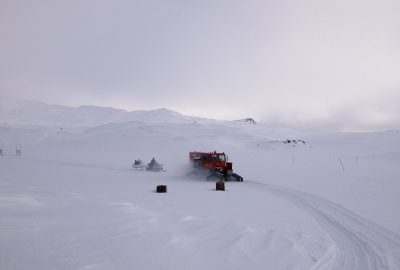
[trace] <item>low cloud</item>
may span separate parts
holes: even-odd
[[[131,110],[165,107],[188,114],[221,119],[252,117],[280,124],[310,129],[369,129],[396,127],[398,122],[398,97],[383,89],[400,89],[400,53],[399,18],[400,2],[395,0],[372,1],[258,1],[234,2],[225,0],[193,2],[175,0],[167,2],[157,1],[49,1],[41,0],[26,4],[12,0],[4,0],[0,5],[0,94],[64,105],[81,105],[86,104],[116,107]]]

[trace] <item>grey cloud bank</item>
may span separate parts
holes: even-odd
[[[117,107],[129,110],[165,107],[187,114],[216,118],[231,119],[252,116],[275,124],[308,129],[367,130],[399,128],[400,88],[400,1],[381,1],[158,1],[15,1],[1,0],[0,5],[0,93],[4,96],[39,100],[53,104],[76,105],[88,104]]]

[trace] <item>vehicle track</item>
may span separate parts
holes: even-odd
[[[257,186],[257,189],[262,189],[275,194],[294,203],[294,204],[310,214],[321,226],[327,233],[335,244],[325,254],[310,270],[400,270],[400,237],[394,233],[346,209],[341,206],[321,197],[297,190],[275,186],[254,181],[246,181],[251,185]]]

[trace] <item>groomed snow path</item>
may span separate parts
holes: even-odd
[[[292,202],[300,208],[307,212],[318,222],[331,238],[335,244],[326,253],[311,270],[353,270],[358,269],[367,270],[400,269],[400,239],[398,236],[344,208],[324,198],[304,192],[248,180],[246,184],[251,185],[255,188],[264,190],[270,192],[286,199]]]

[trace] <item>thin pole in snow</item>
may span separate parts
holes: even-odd
[[[345,169],[341,160],[341,158],[338,158],[338,162],[339,161],[343,171],[345,170]]]

